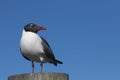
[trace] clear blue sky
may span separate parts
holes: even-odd
[[[52,48],[57,59],[61,60],[65,63],[62,65],[58,65],[56,68],[54,65],[50,64],[45,64],[43,68],[44,73],[45,72],[61,72],[68,73],[69,75],[69,80],[120,80],[120,1],[118,0],[0,0],[0,55],[0,80],[7,80],[7,77],[13,75],[27,73],[31,73],[31,62],[28,61],[24,59],[21,55],[19,48],[19,44],[21,36],[22,31],[25,24],[32,22],[41,25],[45,26],[48,30],[39,32],[49,43]],[[35,65],[35,72],[40,72],[39,64],[37,62]]]

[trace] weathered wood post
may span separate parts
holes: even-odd
[[[27,74],[23,74],[11,76],[8,77],[8,80],[69,80],[69,78],[68,74],[64,73],[57,73],[53,72],[49,72],[47,73],[35,73]]]

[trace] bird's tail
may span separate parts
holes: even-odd
[[[55,59],[53,64],[56,66],[58,65],[56,64],[63,64],[63,62]]]
[[[54,60],[58,63],[61,64],[63,64],[63,62],[58,60]]]

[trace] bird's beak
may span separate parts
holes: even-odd
[[[41,26],[39,26],[38,25],[37,30],[46,30],[46,28]]]

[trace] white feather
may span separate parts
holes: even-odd
[[[42,41],[39,35],[35,33],[31,32],[27,32],[24,30],[23,29],[22,37],[20,42],[20,46],[22,54],[30,59],[34,61],[36,61],[40,62],[40,57],[43,52],[44,54],[42,43],[41,44]]]

